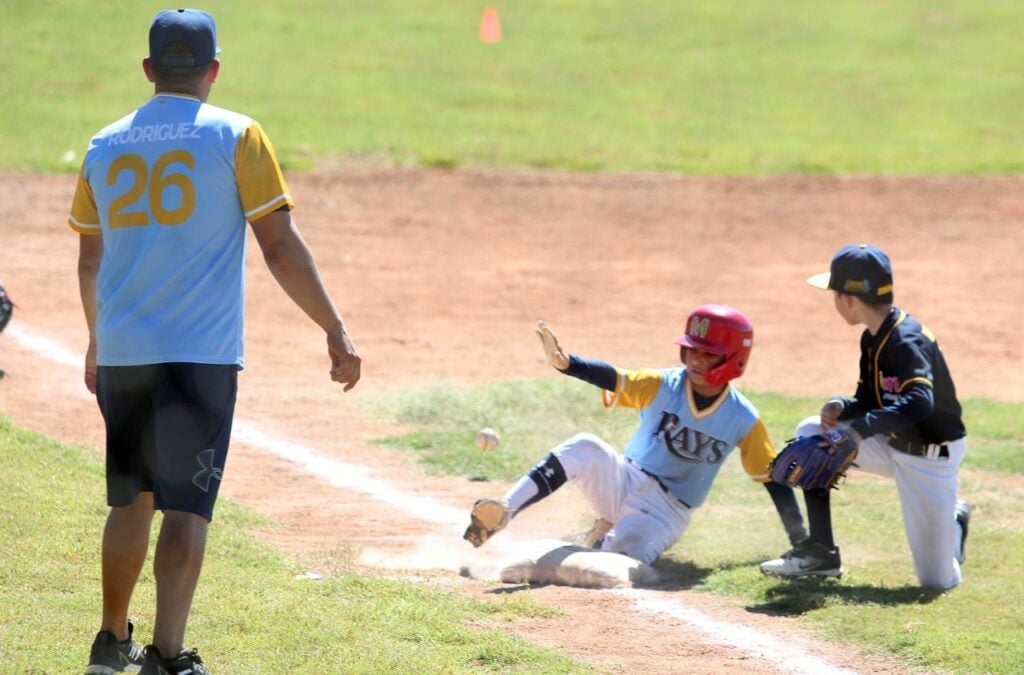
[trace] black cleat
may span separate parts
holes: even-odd
[[[842,573],[840,552],[838,547],[831,550],[816,542],[802,542],[779,558],[761,563],[760,568],[763,574],[776,576],[793,577],[812,576],[841,577]]]
[[[144,649],[145,661],[139,675],[209,675],[209,671],[203,666],[203,662],[195,649],[188,651],[184,649],[175,657],[170,659],[163,658],[158,649],[153,645],[149,645]]]
[[[956,508],[956,522],[960,525],[962,532],[957,560],[962,565],[965,560],[965,547],[969,529],[969,524],[973,508],[971,504],[965,501],[958,501]]]
[[[143,664],[143,653],[141,648],[132,638],[134,627],[130,621],[128,627],[129,635],[126,640],[120,641],[111,631],[101,631],[97,633],[91,648],[89,664],[85,671],[86,675],[111,675],[124,672],[138,672]]]

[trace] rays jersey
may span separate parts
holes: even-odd
[[[735,447],[740,447],[743,466],[753,480],[764,483],[770,480],[768,466],[776,454],[757,410],[749,400],[731,386],[727,386],[710,406],[698,411],[685,367],[662,370],[618,371],[618,381],[614,392],[603,391],[606,407],[620,406],[639,409],[640,424],[624,451],[625,458],[658,479],[666,489],[685,504],[695,509],[703,503],[723,463]]]
[[[246,243],[246,223],[293,204],[270,141],[252,118],[206,104],[189,95],[160,93],[139,109],[103,129],[91,139],[76,185],[69,221],[71,228],[82,234],[102,234],[104,251],[97,279],[97,360],[101,367],[171,362],[243,365],[244,266]]]

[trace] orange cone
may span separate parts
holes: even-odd
[[[492,5],[488,5],[483,12],[479,28],[479,38],[482,43],[496,43],[501,41],[502,36],[499,16],[496,7]]]

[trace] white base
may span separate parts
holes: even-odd
[[[659,574],[650,566],[622,554],[598,551],[553,539],[546,539],[524,543],[518,555],[500,566],[498,573],[500,580],[507,583],[523,583],[550,584],[589,588],[606,588],[652,584],[658,580]]]

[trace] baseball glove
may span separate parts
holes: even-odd
[[[775,482],[804,489],[835,488],[856,458],[858,449],[853,437],[846,431],[836,428],[814,435],[790,440],[786,446],[773,461],[770,468],[770,475]]]
[[[0,286],[0,332],[2,332],[8,323],[13,313],[14,306],[1,283]]]

